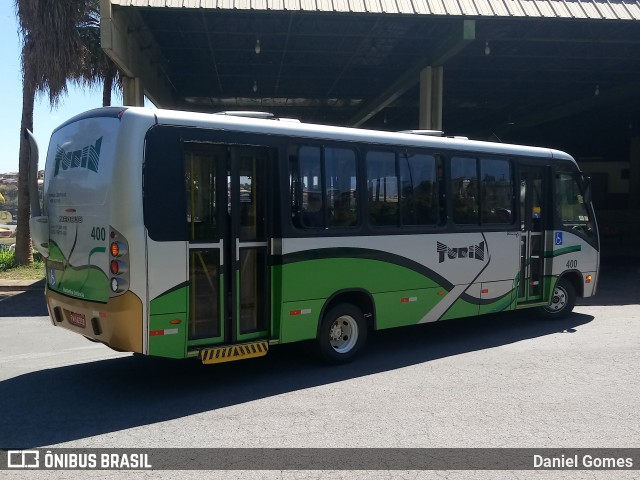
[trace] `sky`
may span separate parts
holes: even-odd
[[[2,0],[3,7],[0,7],[0,65],[2,65],[0,79],[0,173],[18,172],[18,162],[21,118],[22,110],[22,83],[20,61],[20,38],[18,32],[18,25],[13,1]],[[60,124],[79,113],[102,105],[102,90],[100,86],[92,88],[79,87],[69,84],[67,93],[60,100],[56,108],[51,108],[46,94],[37,95],[34,111],[34,135],[38,143],[40,156],[39,169],[44,169],[45,158],[49,140],[54,129]],[[112,105],[122,105],[122,95],[115,92],[112,96]]]

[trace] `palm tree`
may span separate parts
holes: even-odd
[[[85,17],[81,23],[77,27],[82,43],[86,49],[84,61],[78,63],[79,70],[74,75],[74,80],[88,86],[93,86],[97,84],[102,84],[103,90],[103,99],[102,106],[111,106],[111,95],[114,87],[121,89],[121,82],[118,70],[115,64],[104,52],[101,47],[100,36],[100,4],[99,0],[91,0],[86,3],[88,3],[88,9],[85,13]]]
[[[33,260],[28,221],[30,212],[28,186],[29,158],[28,144],[23,134],[26,128],[33,131],[33,115],[35,96],[38,92],[48,93],[51,105],[55,106],[67,88],[67,81],[71,80],[86,84],[94,84],[103,80],[110,95],[104,100],[110,102],[111,85],[107,86],[118,74],[112,62],[103,60],[107,57],[99,48],[99,0],[15,0],[22,42],[23,103],[19,160],[18,199],[18,219],[15,258],[17,264],[31,264]]]

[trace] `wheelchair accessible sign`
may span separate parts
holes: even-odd
[[[555,245],[562,245],[563,243],[563,233],[561,232],[556,232],[555,235]]]

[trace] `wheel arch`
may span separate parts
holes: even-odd
[[[584,291],[583,278],[582,273],[576,270],[569,270],[564,272],[558,277],[558,281],[563,278],[572,284],[575,290],[576,296],[580,297],[584,297]]]
[[[345,289],[337,291],[328,298],[321,310],[317,330],[319,331],[322,320],[327,312],[331,310],[336,305],[343,303],[351,304],[359,308],[364,316],[368,329],[376,329],[376,325],[375,302],[371,293],[364,289],[352,288],[354,289]]]

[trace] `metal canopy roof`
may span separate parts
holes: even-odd
[[[636,0],[588,0],[582,1],[566,0],[405,0],[111,0],[114,5],[142,7],[191,8],[238,10],[297,11],[408,14],[463,16],[530,17],[625,20],[640,20],[640,6]]]
[[[563,147],[559,127],[569,118],[576,130],[595,124],[600,128],[616,128],[614,136],[639,124],[640,78],[640,2],[629,0],[590,1],[558,0],[103,0],[103,46],[127,74],[141,77],[150,98],[164,107],[202,111],[239,110],[260,110],[313,122],[347,126],[383,97],[394,99],[365,123],[366,127],[397,130],[418,128],[418,73],[425,65],[444,65],[444,128],[447,133],[485,139],[493,134],[510,141],[530,141],[532,126],[553,146]],[[474,19],[475,41],[461,43],[468,19]],[[117,32],[126,31],[127,41],[117,39]]]

